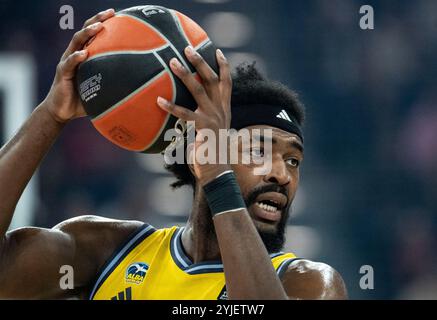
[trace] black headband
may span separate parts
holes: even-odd
[[[232,112],[231,127],[238,130],[242,128],[254,125],[267,125],[281,129],[288,132],[293,133],[299,136],[303,143],[303,137],[302,130],[296,119],[289,114],[283,107],[272,105],[232,105]]]

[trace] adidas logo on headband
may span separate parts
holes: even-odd
[[[236,104],[232,106],[231,128],[239,130],[239,129],[255,125],[266,125],[280,129],[298,135],[303,143],[303,134],[300,125],[297,120],[293,115],[292,111],[285,111],[284,106],[265,104],[258,104],[242,105]]]
[[[293,122],[288,115],[285,110],[282,109],[281,112],[275,117],[291,122]]]

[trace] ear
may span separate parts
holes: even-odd
[[[192,175],[197,178],[195,173],[194,166],[194,142],[192,142],[188,144],[186,151],[187,164],[189,168]]]

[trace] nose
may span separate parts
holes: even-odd
[[[286,185],[291,181],[291,177],[290,173],[287,169],[285,161],[283,161],[282,157],[277,156],[272,159],[272,164],[271,171],[263,177],[265,182],[276,183],[276,184],[285,186]]]

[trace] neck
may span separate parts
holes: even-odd
[[[182,244],[187,254],[191,259],[195,263],[212,260],[221,260],[220,252],[214,228],[213,222],[209,208],[201,188],[196,186],[196,190],[193,204],[193,208],[186,226],[182,234]]]

